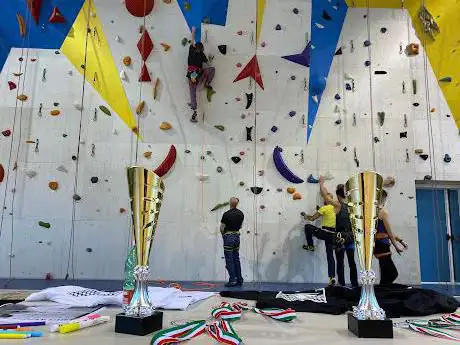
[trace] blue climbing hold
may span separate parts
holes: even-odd
[[[278,128],[277,126],[272,126],[271,130],[273,133],[277,132]]]
[[[338,94],[336,94],[335,97],[336,100],[340,100],[341,98],[342,97]]]
[[[290,111],[289,114],[290,117],[294,117],[296,115],[296,111]]]
[[[369,47],[371,44],[372,43],[368,40],[366,40],[365,42],[364,40],[364,45],[365,47]]]
[[[365,60],[365,66],[368,67],[372,64],[371,63],[368,59],[366,62]]]
[[[346,90],[351,91],[352,89],[352,85],[351,87],[350,83],[346,83]]]
[[[307,182],[313,184],[317,184],[319,183],[319,179],[314,178],[312,174],[310,174],[307,179]]]

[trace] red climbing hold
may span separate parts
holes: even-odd
[[[8,81],[9,90],[13,90],[17,88],[17,85],[13,82],[12,81]]]
[[[32,15],[36,24],[38,24],[41,10],[42,4],[42,0],[27,0],[27,5]]]
[[[2,131],[2,135],[6,137],[7,137],[11,136],[11,132],[12,134],[11,130],[7,129],[7,130]]]
[[[144,30],[143,34],[142,35],[137,44],[138,51],[140,52],[143,61],[146,61],[152,51],[154,46],[150,36],[147,30]]]
[[[3,182],[5,174],[5,172],[2,164],[0,164],[0,183]]]
[[[53,11],[49,19],[49,22],[52,23],[65,23],[66,21],[64,17],[60,11],[57,7],[54,7]]]
[[[233,82],[236,82],[249,77],[252,77],[263,90],[264,88],[263,82],[262,78],[257,58],[257,56],[254,56],[250,61],[244,68],[236,78]]]
[[[151,78],[147,67],[144,62],[139,79],[140,82],[150,82],[151,80]]]
[[[154,5],[154,0],[125,0],[125,5],[129,13],[136,17],[143,17],[150,14],[153,9]]]

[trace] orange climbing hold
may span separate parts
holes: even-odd
[[[59,187],[59,185],[57,181],[50,181],[48,185],[51,190],[57,190]]]
[[[129,66],[131,65],[132,61],[131,57],[127,56],[126,55],[123,59],[123,64],[128,67]]]
[[[158,93],[160,84],[160,80],[158,77],[155,82],[155,84],[153,90],[153,96],[154,100],[156,100],[158,96]]]
[[[122,214],[126,212],[126,209],[124,208],[120,208],[119,210],[120,214]]]
[[[145,103],[144,101],[140,101],[136,108],[136,114],[140,115],[142,114],[145,107]],[[133,130],[134,132],[134,127]]]
[[[436,112],[436,110],[437,109],[433,108],[429,111],[432,113]]]
[[[160,43],[160,44],[163,48],[165,52],[169,51],[171,47],[171,46],[165,43]]]
[[[413,43],[410,44],[406,46],[406,51],[407,55],[411,56],[415,56],[419,54],[419,44]]]
[[[29,97],[23,94],[19,95],[17,97],[18,100],[23,101],[27,101],[28,98]]]
[[[150,159],[152,155],[152,152],[150,151],[146,151],[148,152],[144,152],[144,154],[143,154],[145,158]]]
[[[300,200],[302,199],[302,195],[298,192],[297,192],[293,194],[293,200]]]
[[[60,110],[54,109],[56,110],[52,110],[50,113],[51,116],[56,116],[60,115],[61,111],[60,113]]]
[[[26,32],[26,26],[25,21],[22,15],[18,13],[16,15],[19,27],[20,36],[23,37],[25,36]]]
[[[297,190],[293,187],[289,187],[288,186],[287,191],[289,194],[294,194],[296,191]]]
[[[163,130],[168,130],[172,128],[172,125],[168,122],[162,122],[160,125],[160,129]]]

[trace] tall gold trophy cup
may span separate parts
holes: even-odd
[[[353,308],[353,312],[348,315],[348,329],[360,338],[393,338],[393,328],[392,321],[386,318],[385,312],[379,305],[374,292],[374,284],[376,279],[376,275],[372,268],[372,263],[374,247],[374,241],[378,219],[379,205],[381,200],[383,185],[383,178],[379,174],[369,171],[365,171],[354,176],[349,179],[346,184],[347,198],[348,207],[359,261],[361,268],[360,275],[360,279],[362,286],[360,300],[358,306]]]
[[[127,168],[127,174],[132,214],[133,236],[135,241],[137,265],[134,272],[136,285],[132,299],[125,313],[117,314],[116,319],[115,332],[120,333],[139,335],[144,336],[162,328],[162,322],[163,314],[156,311],[149,299],[147,282],[149,271],[149,257],[157,225],[164,192],[164,184],[161,178],[152,171],[139,166],[135,166]]]

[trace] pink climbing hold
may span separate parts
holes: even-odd
[[[243,31],[241,30],[236,33],[240,36],[244,35],[243,34]]]
[[[241,98],[239,97],[237,97],[236,96],[235,101],[240,102],[241,100]]]
[[[242,65],[239,61],[236,65],[237,68],[241,68],[242,66]]]
[[[244,156],[245,154],[244,150],[243,152],[242,150],[239,154],[241,155],[239,156]]]
[[[267,43],[266,42],[262,42],[261,45],[261,47],[266,47]]]
[[[7,137],[11,136],[11,132],[12,134],[11,130],[7,129],[7,130],[2,131],[2,135],[6,137]]]

